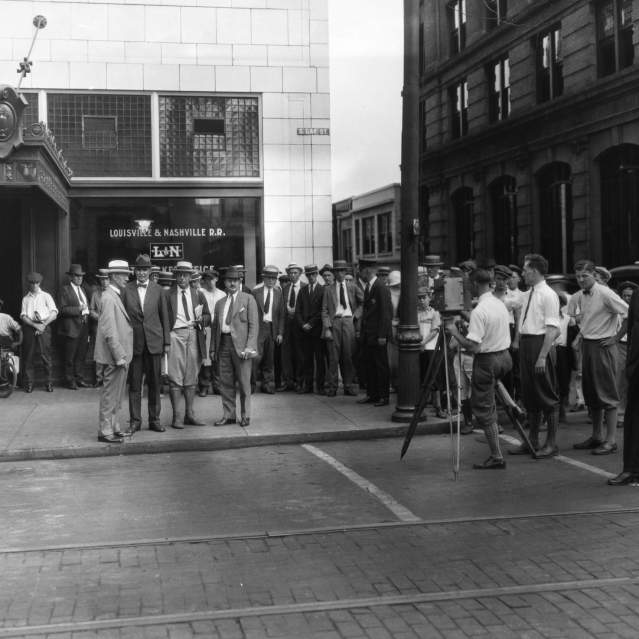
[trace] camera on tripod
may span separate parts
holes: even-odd
[[[440,313],[443,319],[453,318],[464,313],[469,313],[472,309],[472,286],[468,275],[458,268],[451,268],[449,272],[434,280],[434,284],[431,302],[431,306]]]

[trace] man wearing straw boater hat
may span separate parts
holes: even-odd
[[[190,280],[195,271],[189,261],[179,261],[174,270],[177,285],[167,292],[170,333],[170,349],[168,359],[168,375],[170,386],[169,390],[173,413],[171,427],[182,430],[183,424],[200,426],[205,424],[196,418],[193,407],[201,364],[206,355],[206,337],[203,329],[210,324],[211,317],[207,302],[203,293],[190,287]],[[182,394],[185,399],[185,410],[183,422],[178,418],[178,410]]]
[[[127,284],[123,293],[123,300],[134,330],[133,358],[130,366],[129,387],[129,404],[130,428],[132,432],[140,430],[142,418],[142,390],[143,376],[148,387],[148,422],[149,430],[160,432],[165,430],[160,421],[161,396],[160,392],[161,378],[161,362],[163,354],[168,354],[170,346],[170,331],[166,296],[162,292],[161,287],[154,281],[150,280],[152,264],[149,255],[141,254],[136,259],[134,268],[135,280]]]
[[[101,308],[98,321],[94,357],[97,364],[102,366],[103,384],[100,397],[98,441],[108,443],[122,443],[123,437],[132,433],[122,431],[119,421],[119,415],[127,379],[128,367],[133,355],[133,330],[121,296],[130,273],[128,262],[121,260],[110,260],[108,267],[109,283],[101,297]]]
[[[91,294],[83,279],[86,274],[80,264],[71,264],[68,272],[69,282],[61,288],[59,299],[59,311],[58,334],[63,338],[64,368],[65,381],[67,388],[74,390],[89,387],[83,378],[83,371],[88,347],[89,325],[90,314],[89,305]]]
[[[95,387],[100,387],[103,383],[103,370],[104,366],[95,362],[95,342],[97,326],[102,305],[101,300],[104,291],[108,288],[109,282],[109,274],[108,269],[99,269],[96,278],[98,281],[98,288],[93,293],[90,300],[89,307],[90,316],[93,327],[91,331],[93,346],[93,358],[95,366]]]

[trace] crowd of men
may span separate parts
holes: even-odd
[[[52,393],[51,324],[57,320],[63,355],[65,383],[71,390],[91,385],[84,377],[87,349],[92,341],[96,385],[101,387],[98,440],[118,444],[142,427],[142,387],[148,386],[148,429],[164,432],[160,416],[162,387],[167,384],[172,410],[171,428],[203,425],[194,410],[196,395],[220,394],[223,414],[214,426],[239,423],[244,429],[251,424],[251,393],[298,392],[336,396],[340,382],[343,395],[366,394],[356,401],[377,407],[389,405],[389,393],[397,384],[397,332],[400,273],[361,259],[355,272],[342,260],[326,266],[288,264],[283,275],[277,266],[264,266],[260,282],[252,291],[244,285],[245,268],[239,264],[222,270],[222,289],[218,288],[220,273],[214,268],[201,274],[187,261],[178,262],[171,273],[162,271],[141,254],[132,265],[116,259],[98,273],[98,290],[87,287],[81,265],[71,265],[57,306],[51,295],[41,289],[42,275],[30,272],[21,311],[21,325],[0,312],[0,341],[15,348],[22,343],[22,382],[26,393],[33,390],[36,351],[45,371],[45,389]],[[465,434],[478,425],[485,431],[491,454],[477,469],[502,469],[507,467],[500,446],[495,392],[497,382],[502,380],[526,411],[530,443],[508,451],[512,454],[532,454],[540,460],[558,455],[557,432],[565,413],[572,384],[577,409],[587,406],[592,423],[592,435],[573,446],[602,456],[615,453],[620,404],[625,413],[624,471],[609,482],[616,486],[639,480],[638,401],[627,389],[636,387],[639,335],[634,327],[639,320],[639,300],[632,282],[624,282],[617,293],[607,286],[610,272],[586,259],[575,264],[578,292],[572,295],[545,282],[549,264],[542,255],[530,254],[522,265],[478,265],[470,259],[458,266],[472,281],[477,304],[466,316],[454,322],[446,321],[429,304],[437,281],[445,275],[440,257],[428,255],[419,277],[418,318],[422,339],[421,370],[425,376],[441,331],[446,330],[445,348],[450,349],[450,380],[461,387]],[[432,402],[439,417],[446,415],[441,400],[447,390],[441,374],[433,379]],[[121,424],[119,412],[128,387],[129,426]],[[546,439],[540,446],[539,436],[545,425]]]

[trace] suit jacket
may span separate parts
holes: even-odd
[[[202,292],[189,287],[188,290],[190,292],[192,304],[194,309],[197,305],[202,305],[202,314],[201,319],[197,327],[198,347],[200,355],[203,359],[208,359],[208,354],[206,351],[206,335],[203,328],[211,324],[211,314],[205,297]],[[176,320],[179,300],[178,299],[178,286],[173,286],[170,290],[164,291],[168,308],[169,330],[172,330]]]
[[[113,365],[124,358],[128,364],[131,360],[133,352],[133,329],[128,315],[120,296],[109,286],[101,295],[101,309],[98,322],[94,354],[94,358],[97,363]]]
[[[362,322],[360,330],[361,337],[368,343],[373,343],[379,338],[390,338],[392,331],[392,303],[389,289],[377,278],[370,289],[368,296],[364,296],[364,302],[362,316]]]
[[[332,321],[335,316],[336,310],[339,304],[337,289],[335,284],[325,286],[323,292],[322,310],[321,312],[322,322],[324,329],[332,328]],[[353,313],[354,323],[361,317],[363,300],[363,292],[353,284],[346,282],[346,287],[349,303]]]
[[[639,294],[636,290],[632,296],[629,306],[627,321],[627,346],[626,375],[629,382],[635,383],[639,369]]]
[[[59,299],[59,313],[58,334],[72,338],[77,338],[82,329],[83,319],[81,312],[81,303],[79,297],[70,283],[62,287]],[[84,283],[80,286],[86,298],[87,310],[92,295],[88,286]],[[88,322],[90,315],[84,315],[84,322]]]
[[[324,293],[324,288],[320,284],[316,283],[312,294],[310,284],[300,290],[296,307],[296,320],[301,329],[305,323],[311,324],[311,329],[307,334],[304,330],[304,334],[320,337],[322,330],[322,308]]]
[[[239,291],[233,305],[230,327],[233,344],[239,357],[246,348],[257,352],[257,342],[259,330],[259,318],[256,300],[252,295]],[[222,323],[226,320],[223,316],[226,298],[218,301],[215,308],[212,332],[211,351],[212,355],[219,353],[219,349],[222,331]]]
[[[282,295],[284,303],[284,307],[285,317],[288,313],[288,306],[287,308],[288,300],[290,295],[291,283],[289,282],[283,287],[282,291]],[[299,301],[299,298],[304,287],[308,286],[304,283],[300,283],[300,287],[296,297],[295,304],[296,309]]]
[[[146,294],[144,300],[144,309],[140,304],[136,281],[132,281],[125,286],[123,294],[123,301],[131,321],[134,332],[134,355],[139,355],[143,352],[145,343],[150,353],[154,355],[162,355],[165,346],[170,346],[170,331],[167,300],[158,284],[154,282],[148,282]]]
[[[284,335],[286,311],[281,289],[274,286],[271,290],[271,307],[272,323],[271,327],[273,340],[278,335]],[[252,294],[256,301],[258,313],[258,317],[260,324],[263,320],[264,312],[264,305],[266,300],[267,290],[263,285],[252,290]]]

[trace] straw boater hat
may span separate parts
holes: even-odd
[[[317,265],[305,265],[304,270],[305,274],[307,274],[318,273],[318,269]]]
[[[263,267],[262,272],[262,276],[265,277],[271,277],[277,279],[277,278],[279,274],[279,268],[273,265],[267,265]]]
[[[241,279],[242,275],[241,271],[240,271],[234,266],[229,266],[226,270],[224,274],[224,278],[227,279]]]
[[[67,271],[67,275],[72,276],[83,276],[87,274],[83,271],[83,267],[79,264],[71,264],[69,270]]]
[[[333,272],[333,266],[332,266],[329,264],[325,264],[321,269],[319,272],[322,277],[325,272]]]
[[[396,270],[394,270],[390,272],[388,282],[388,286],[391,287],[397,286],[401,285],[401,275],[400,271]]]
[[[297,264],[295,263],[290,263],[285,269],[287,273],[289,273],[293,270],[297,270],[301,273],[303,269]]]
[[[333,271],[341,270],[346,271],[348,268],[348,263],[344,260],[335,260],[333,266]]]
[[[424,257],[423,265],[427,267],[440,267],[444,265],[444,264],[439,255],[431,254]]]
[[[97,272],[96,277],[99,279],[108,279],[109,274],[108,269],[98,269],[98,274]]]
[[[377,276],[389,276],[391,271],[390,267],[386,266],[379,266],[377,270]]]
[[[161,271],[161,270],[160,266],[154,265],[155,266],[151,266],[151,273],[160,273]]]
[[[158,278],[158,283],[161,285],[171,285],[175,280],[175,276],[172,272],[168,271],[160,271]]]
[[[195,271],[191,262],[187,261],[178,261],[174,269],[174,273],[188,273],[192,275]]]
[[[128,262],[125,260],[114,259],[114,260],[109,261],[107,270],[109,274],[125,274],[129,275],[131,272]]]

